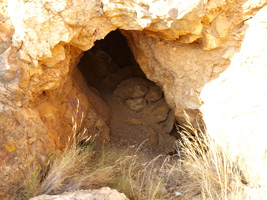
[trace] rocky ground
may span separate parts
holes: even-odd
[[[104,200],[102,199],[109,200],[129,200],[124,194],[120,193],[115,190],[111,190],[110,188],[100,188],[102,189],[88,190],[80,190],[72,192],[65,193],[58,195],[41,195],[37,197],[31,198],[31,200],[64,200],[68,199],[75,200]]]

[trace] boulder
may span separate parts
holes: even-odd
[[[124,101],[131,98],[131,99],[142,98],[147,94],[149,90],[148,88],[149,82],[141,78],[131,78],[121,82],[116,88],[113,93],[113,96],[118,98],[123,101]]]
[[[139,98],[135,99],[127,99],[125,102],[125,106],[129,109],[133,111],[141,111],[146,106],[146,102],[144,98]]]
[[[50,150],[63,148],[71,132],[73,117],[79,122],[82,115],[92,132],[101,132],[106,137],[109,133],[108,122],[111,116],[106,106],[97,98],[98,105],[88,99],[88,93],[83,86],[84,80],[76,66],[82,56],[82,52],[93,47],[95,41],[103,38],[111,31],[121,29],[137,62],[147,77],[162,89],[166,102],[174,112],[177,120],[181,123],[185,122],[184,111],[187,112],[193,125],[203,103],[202,109],[209,133],[224,146],[229,146],[235,156],[241,151],[248,156],[247,162],[251,171],[258,176],[262,174],[255,167],[259,161],[260,170],[265,168],[261,161],[266,159],[264,140],[260,140],[264,135],[265,104],[266,50],[266,14],[266,0],[223,1],[219,0],[170,1],[160,0],[156,1],[134,0],[117,1],[109,0],[76,1],[72,0],[50,1],[1,0],[0,5],[0,111],[1,115],[0,144],[0,188],[0,198],[12,199],[29,166],[35,166],[31,161],[42,162]],[[152,98],[148,88],[142,86],[133,97],[154,101],[159,95]],[[134,94],[125,92],[126,98]],[[262,182],[266,176],[262,175]],[[97,92],[93,90],[96,97]]]
[[[102,199],[109,200],[129,200],[123,193],[119,193],[117,190],[113,190],[107,187],[102,187],[104,188],[89,190],[80,190],[71,192],[67,192],[62,194],[56,195],[42,195],[29,199],[32,200],[90,200],[104,200]]]

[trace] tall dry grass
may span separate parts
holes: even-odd
[[[93,189],[108,186],[126,194],[127,197],[133,200],[167,200],[180,198],[181,199],[209,199],[234,200],[253,199],[262,200],[266,199],[266,187],[263,186],[251,185],[253,177],[247,176],[246,168],[241,155],[238,160],[233,161],[228,152],[223,149],[213,140],[209,136],[199,129],[195,129],[188,121],[182,128],[181,134],[183,139],[177,143],[177,155],[172,157],[168,156],[159,156],[143,164],[139,158],[139,149],[133,150],[120,151],[113,147],[108,147],[96,148],[94,138],[86,137],[86,130],[82,131],[79,130],[77,120],[73,118],[73,127],[72,134],[63,152],[54,154],[49,160],[42,170],[34,170],[30,173],[24,184],[24,191],[21,199],[25,199],[42,194],[58,194],[67,191],[71,191],[79,189]],[[82,114],[80,125],[85,115]]]
[[[222,149],[211,137],[199,128],[197,129],[192,126],[187,117],[187,123],[182,128],[181,134],[182,140],[177,145],[177,150],[180,154],[179,159],[181,163],[179,185],[178,190],[182,192],[182,197],[186,199],[207,199],[238,200],[249,199],[262,200],[267,199],[266,186],[259,187],[252,184],[250,184],[255,182],[247,170],[245,161],[243,159],[245,155],[240,155],[235,161],[226,149]]]
[[[127,161],[128,157],[125,157],[124,151],[119,153],[113,149],[103,148],[97,151],[95,148],[95,138],[89,137],[86,136],[86,129],[81,132],[78,127],[77,118],[72,118],[73,126],[72,133],[68,141],[64,150],[60,153],[54,152],[45,166],[41,169],[33,169],[29,174],[24,185],[24,192],[22,192],[22,199],[27,199],[34,196],[42,194],[59,194],[66,191],[73,191],[79,189],[91,189],[98,188],[112,184],[120,172],[122,163]],[[80,119],[79,124],[82,124],[82,120],[85,118],[83,113]]]
[[[102,148],[96,147],[94,138],[86,136],[86,129],[82,131],[78,128],[78,124],[81,125],[84,118],[84,114],[79,118],[77,117],[72,119],[73,125],[72,133],[63,152],[53,154],[48,161],[46,165],[41,169],[33,169],[29,174],[24,184],[23,190],[19,199],[28,199],[34,196],[45,194],[59,194],[68,191],[72,191],[80,189],[93,189],[108,186],[126,194],[131,199],[141,200],[145,199],[149,200],[160,199],[170,199],[168,193],[165,188],[171,170],[166,170],[171,168],[174,170],[174,166],[167,166],[167,160],[160,157],[160,156],[146,163],[140,163],[138,159],[138,150],[132,151],[130,148],[126,150],[118,150],[113,147],[103,145]],[[158,168],[158,162],[163,162],[162,167]],[[77,106],[79,108],[79,100]]]

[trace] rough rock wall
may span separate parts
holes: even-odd
[[[250,19],[246,22],[247,28],[240,51],[234,55],[228,68],[216,79],[206,84],[201,93],[201,98],[204,102],[202,109],[204,120],[207,126],[208,133],[225,149],[227,149],[234,158],[245,158],[246,165],[242,172],[248,172],[247,176],[257,184],[267,185],[267,150],[266,135],[267,125],[266,121],[267,117],[267,60],[266,56],[267,38],[267,5],[258,12],[254,18]]]
[[[127,38],[137,61],[149,79],[161,86],[164,92],[165,98],[170,106],[174,111],[178,121],[182,124],[184,121],[184,109],[192,118],[192,120],[195,119],[201,104],[201,101],[199,95],[204,85],[208,82],[215,78],[230,65],[230,57],[239,50],[243,35],[244,25],[240,28],[237,28],[230,34],[225,42],[217,49],[210,51],[203,50],[203,48],[200,43],[186,44],[181,44],[175,41],[164,41],[160,39],[149,36],[146,33],[137,31],[133,32],[124,32]]]
[[[107,126],[111,113],[102,111],[108,109],[98,96],[96,92],[92,92],[91,99],[84,92],[82,76],[75,68],[82,52],[89,49],[94,45],[94,41],[102,38],[111,31],[120,28],[128,31],[123,33],[127,36],[131,48],[137,61],[149,79],[155,82],[162,87],[168,103],[175,111],[177,118],[182,121],[182,110],[186,109],[193,118],[200,107],[199,96],[204,85],[215,78],[230,66],[231,60],[235,53],[239,51],[247,26],[244,22],[255,14],[266,2],[265,0],[249,1],[214,0],[208,1],[201,0],[181,1],[171,0],[167,1],[161,0],[86,0],[82,1],[78,0],[40,0],[36,1],[18,0],[11,1],[0,0],[0,80],[1,123],[0,142],[1,174],[0,183],[1,189],[0,196],[12,194],[19,178],[23,178],[25,171],[33,157],[43,159],[49,149],[63,147],[65,139],[70,135],[71,121],[71,114],[79,118],[79,112],[75,113],[75,107],[78,98],[86,117],[85,124],[93,131],[99,131],[108,137],[109,131]],[[18,169],[19,176],[10,172],[11,166]]]
[[[186,16],[191,14],[195,17],[191,17],[179,26],[180,28],[185,22],[183,34],[177,34],[175,40],[168,40],[168,38],[157,37],[149,31],[123,31],[124,34],[127,38],[132,51],[138,63],[149,79],[155,82],[162,87],[166,99],[172,109],[174,109],[178,121],[182,123],[184,120],[184,109],[192,118],[192,122],[195,119],[201,104],[200,93],[204,85],[208,82],[214,79],[230,65],[232,56],[239,51],[247,26],[244,21],[250,18],[266,1],[260,1],[255,3],[243,1],[210,1],[198,8],[203,15],[193,15],[196,11],[189,12]],[[193,32],[186,32],[187,28],[195,22],[195,27],[198,27],[198,35]],[[198,16],[198,21],[194,18]],[[175,26],[172,23],[171,27]]]

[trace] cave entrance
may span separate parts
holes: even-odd
[[[112,117],[109,125],[111,132],[110,141],[125,146],[139,146],[143,141],[147,140],[146,147],[153,150],[157,149],[160,153],[173,151],[175,138],[171,135],[177,133],[174,122],[176,122],[174,112],[170,109],[165,101],[161,88],[154,83],[148,80],[136,61],[128,45],[125,37],[121,33],[119,29],[110,33],[103,39],[95,42],[94,47],[85,52],[78,65],[79,69],[83,75],[88,85],[94,87],[105,102],[112,110]]]

